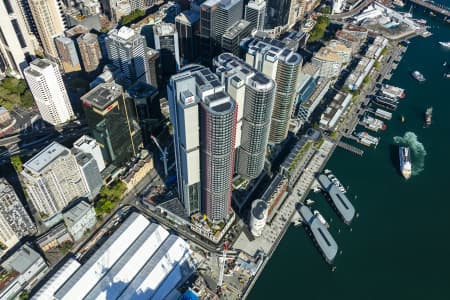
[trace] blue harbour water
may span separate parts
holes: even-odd
[[[407,51],[389,83],[406,89],[406,98],[402,100],[391,121],[387,121],[387,131],[373,134],[382,137],[377,149],[366,149],[362,158],[338,148],[326,167],[332,170],[345,186],[350,186],[348,194],[360,215],[349,228],[343,224],[320,193],[310,195],[316,202],[313,207],[319,210],[331,225],[330,229],[342,252],[336,257],[336,271],[332,272],[330,268],[324,261],[302,227],[290,228],[250,294],[249,299],[343,299],[347,300],[376,299],[450,299],[450,189],[450,130],[450,79],[444,78],[444,60],[450,62],[450,50],[440,46],[437,41],[450,41],[450,25],[422,13],[414,12],[414,17],[427,19],[433,36],[425,39],[420,37],[413,39]],[[412,149],[413,175],[407,182],[401,177],[398,165],[398,143],[407,143]],[[429,105],[433,107],[433,122],[429,128],[423,128],[424,112]],[[417,68],[428,80],[421,85],[411,77],[410,73]],[[404,124],[400,121],[402,114],[405,119]],[[449,0],[439,0],[443,5]]]

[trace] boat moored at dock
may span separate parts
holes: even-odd
[[[369,147],[373,145],[373,146],[377,146],[379,142],[379,138],[372,136],[366,132],[364,131],[360,132],[355,133],[355,135],[358,139],[358,141],[359,143]]]
[[[404,89],[394,86],[387,84],[383,84],[380,90],[382,94],[383,95],[392,98],[396,99],[401,98],[405,98],[406,96]]]
[[[328,177],[331,182],[333,182],[340,191],[345,194],[347,192],[344,186],[339,180],[332,172],[331,170],[327,169],[325,169],[324,172],[324,174]]]
[[[365,115],[362,120],[363,125],[368,129],[373,131],[377,132],[380,130],[384,130],[387,128],[383,121],[380,120],[372,117],[368,115]]]
[[[328,229],[330,227],[328,223],[325,219],[320,213],[318,210],[314,210],[313,212],[314,216],[316,216],[323,225]]]
[[[314,242],[318,247],[321,252],[327,263],[332,264],[333,263],[338,251],[338,246],[336,242],[324,224],[319,220],[318,216],[313,214],[310,209],[310,208],[302,204],[298,204],[297,210],[303,220],[302,224],[304,224],[305,228],[310,232]]]
[[[321,174],[316,178],[321,185],[324,190],[328,195],[327,198],[332,205],[343,220],[345,224],[350,225],[355,215],[355,210],[352,204],[348,199],[345,194],[342,193],[329,179],[326,175]]]
[[[375,115],[382,118],[387,120],[391,120],[392,118],[392,113],[385,111],[381,109],[376,109],[375,111]]]

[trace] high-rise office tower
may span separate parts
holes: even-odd
[[[298,20],[303,16],[306,2],[305,0],[267,0],[266,16],[265,25],[265,29],[275,30],[277,32],[285,31],[293,27]]]
[[[58,125],[69,121],[74,115],[70,101],[60,73],[57,64],[46,59],[37,59],[30,63],[30,66],[24,70],[24,75],[33,96],[35,100],[43,120],[53,125]]]
[[[29,0],[30,7],[45,54],[54,59],[58,59],[58,55],[54,40],[58,36],[63,35],[64,31],[67,27],[63,12],[62,10],[64,6],[62,0],[48,0],[44,1],[38,0]]]
[[[149,67],[149,80],[150,78],[149,84],[153,85],[154,87],[158,88],[160,80],[158,76],[160,68],[160,56],[159,52],[154,49],[150,48],[147,48],[147,55]]]
[[[113,82],[109,83],[103,83],[98,85],[81,97],[86,118],[89,128],[90,134],[100,145],[105,162],[114,164],[115,166],[120,167],[137,154],[139,148],[142,142],[141,130],[137,122],[133,117],[133,109],[127,101],[123,93],[123,87]]]
[[[73,148],[74,148],[83,152],[91,154],[95,160],[97,164],[98,168],[100,172],[104,170],[105,168],[105,164],[100,147],[96,140],[86,135],[83,135],[77,140],[73,143]]]
[[[264,28],[266,9],[266,1],[264,0],[250,0],[246,6],[245,7],[245,20],[249,21],[251,24],[250,26],[252,29],[263,30]]]
[[[149,144],[151,135],[153,130],[160,121],[161,113],[159,106],[158,89],[151,85],[141,82],[137,82],[127,89],[126,93],[126,97],[132,102],[134,110],[133,114],[141,127],[143,139],[144,144]]]
[[[34,224],[11,185],[4,178],[0,178],[0,242],[3,246],[0,252],[0,254],[13,246],[23,237],[35,232],[36,228]]]
[[[86,195],[88,191],[82,178],[81,170],[78,167],[76,159],[69,149],[55,142],[53,142],[25,163],[21,175],[24,187],[34,207],[39,213],[41,218],[45,220],[54,216],[60,212],[73,200]]]
[[[102,58],[102,55],[97,35],[92,33],[86,33],[81,35],[77,38],[77,42],[84,70],[89,73],[95,71],[99,66],[100,62]]]
[[[96,161],[94,157],[89,153],[84,152],[75,148],[71,150],[75,157],[79,168],[81,173],[81,177],[87,190],[86,197],[92,200],[98,195],[102,186],[102,179],[99,168]]]
[[[292,112],[296,91],[298,78],[302,63],[302,56],[290,49],[286,48],[282,42],[275,40],[262,40],[254,39],[249,42],[246,57],[246,62],[253,67],[273,79],[276,83],[276,87],[275,100],[270,129],[269,142],[273,144],[277,144],[283,141],[287,135],[290,118]]]
[[[163,74],[168,77],[176,73],[180,66],[180,60],[179,47],[178,34],[176,28],[174,24],[166,23],[160,23],[153,26],[155,45],[156,49],[159,50]]]
[[[228,93],[236,102],[239,109],[237,113],[236,142],[236,172],[247,179],[252,179],[259,176],[264,167],[266,149],[268,141],[272,112],[274,103],[275,89],[275,82],[270,78],[262,73],[257,71],[240,59],[228,53],[223,53],[214,59],[214,64],[216,68],[216,72],[222,80]]]
[[[219,78],[208,69],[203,67],[199,67],[172,76],[168,86],[168,96],[171,116],[174,132],[175,155],[176,159],[179,197],[183,203],[188,214],[194,213],[200,210],[205,213],[210,220],[219,221],[226,219],[230,212],[231,192],[231,183],[233,174],[237,107],[234,100],[224,91],[224,87],[220,82]]]
[[[208,0],[201,4],[200,19],[200,45],[201,57],[207,65],[211,65],[211,60],[221,47],[222,36],[228,28],[241,19],[243,15],[243,0]]]
[[[28,32],[36,39],[35,42],[35,48],[39,48],[41,42],[35,21],[34,21],[29,2],[28,0],[18,0],[14,2],[19,6],[21,15],[26,27]]]
[[[68,73],[77,71],[81,71],[81,67],[74,41],[67,37],[60,36],[55,38],[55,44],[59,55],[59,59],[64,70],[64,72]]]
[[[34,35],[30,34],[26,26],[20,7],[16,1],[6,0],[0,3],[0,72],[5,74],[8,70],[12,76],[13,75],[22,77],[24,69],[33,58],[34,54],[34,49],[37,44]]]
[[[181,13],[177,16],[175,20],[176,28],[178,33],[179,41],[179,47],[181,59],[184,64],[192,62],[198,58],[198,51],[199,33],[200,23],[199,25],[200,16],[198,12],[193,10],[186,10]]]
[[[142,81],[150,84],[150,80],[148,72],[148,61],[146,53],[146,42],[144,37],[133,30],[125,26],[124,26],[119,29],[114,29],[110,31],[105,39],[106,46],[109,60],[111,60],[112,64],[119,68],[120,70],[130,82]]]
[[[228,52],[240,57],[241,50],[240,43],[246,37],[250,36],[251,32],[250,22],[243,20],[239,20],[230,27],[222,36],[222,40],[221,44],[223,52]]]

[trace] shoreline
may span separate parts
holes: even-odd
[[[398,52],[394,50],[398,48],[399,42],[393,41],[394,45],[391,45],[390,48],[383,59],[388,59],[389,65],[382,70],[383,72],[379,73],[364,89],[363,93],[358,96],[358,100],[350,107],[348,112],[349,114],[356,109],[356,113],[348,120],[345,121],[356,125],[349,127],[354,129],[356,126],[361,115],[364,114],[364,110],[360,111],[362,105],[369,102],[367,96],[373,93],[373,90],[376,85],[382,83],[388,75],[392,73],[392,71],[396,69],[394,66],[395,56],[398,57]],[[290,217],[283,228],[257,272],[249,282],[243,291],[241,299],[247,299],[256,283],[262,273],[268,262],[272,257],[284,236],[292,223],[292,219],[296,211],[295,208],[291,213]],[[326,165],[333,154],[339,142],[345,136],[339,133],[335,140],[325,138],[325,141],[332,141],[333,145],[326,157],[322,162],[319,168],[314,172],[320,172]],[[304,202],[310,191],[310,189],[315,179],[312,179],[308,186],[308,191],[301,196],[298,200],[298,202]],[[282,205],[283,207],[290,197],[299,197],[291,192],[291,194],[287,196],[285,201]],[[293,190],[296,190],[303,175],[303,173],[294,186]],[[400,61],[403,56],[407,49],[401,51]],[[368,86],[370,86],[369,91],[365,92]],[[313,158],[316,157],[317,152]]]

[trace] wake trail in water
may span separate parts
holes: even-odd
[[[424,170],[425,157],[427,153],[424,146],[418,139],[416,134],[412,132],[406,132],[403,137],[399,136],[395,136],[393,139],[396,144],[408,146],[411,150],[412,170],[412,174],[413,176],[417,175]]]

